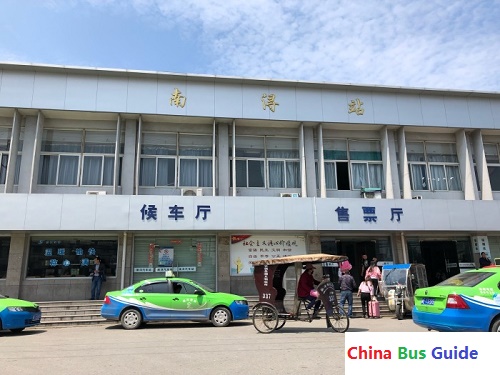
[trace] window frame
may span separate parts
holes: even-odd
[[[327,164],[333,165],[333,177],[334,187],[328,187],[328,182],[325,190],[336,191],[340,190],[338,180],[339,176],[337,163],[347,163],[349,188],[347,191],[359,191],[363,188],[376,188],[385,189],[384,168],[382,157],[380,139],[324,138],[323,141],[323,161],[325,169],[325,181],[329,179],[326,169]],[[357,143],[366,142],[376,143],[378,147],[376,151],[380,156],[378,160],[368,159],[360,159],[352,157],[352,144]],[[353,164],[366,165],[366,174],[368,181],[368,186],[361,186],[357,187],[355,183],[355,178]],[[370,169],[370,165],[376,165],[381,167],[381,172],[382,178],[380,186],[375,186],[376,181]],[[319,164],[318,151],[316,148],[315,153],[316,174],[318,187],[319,185]],[[341,141],[345,145],[344,149],[336,149],[332,147]],[[333,146],[328,146],[329,142]],[[325,148],[325,144],[330,148]]]
[[[455,142],[440,142],[418,141],[407,141],[407,156],[409,155],[408,150],[408,146],[411,144],[418,144],[422,145],[422,152],[419,158],[421,160],[411,160],[408,156],[408,164],[412,191],[423,192],[427,191],[432,192],[440,192],[463,191],[460,170],[460,165],[458,158]],[[456,159],[456,161],[447,161],[443,160],[439,161],[431,161],[428,149],[431,145],[437,145],[439,144],[452,146],[454,153],[453,155]],[[426,189],[422,189],[418,186],[415,185],[415,170],[418,165],[420,169],[424,165],[425,176],[422,176],[425,180]],[[442,181],[438,181],[441,177],[433,177],[433,170],[437,170],[436,167],[441,167],[442,171],[441,176],[447,188],[443,189],[437,184],[442,184]],[[458,189],[452,189],[450,179],[457,178],[459,182]],[[456,176],[451,176],[450,168],[456,169]],[[444,160],[447,155],[449,156],[453,154],[446,154],[442,154]],[[415,153],[415,155],[419,155],[421,153]],[[424,181],[421,185],[424,186]]]
[[[44,132],[42,143],[42,149],[39,156],[39,167],[37,183],[42,186],[60,186],[83,187],[109,187],[113,186],[114,176],[115,156],[116,142],[101,142],[104,144],[112,145],[113,151],[107,152],[94,152],[86,151],[86,146],[95,143],[88,140],[87,135],[91,133],[111,136],[113,132],[109,130],[88,130],[84,129],[72,130],[53,128],[46,128]],[[52,140],[45,140],[47,132],[52,132],[55,134],[63,135],[65,132],[70,133],[79,134],[80,142],[80,152],[72,151],[67,152],[55,150],[43,151],[43,142],[52,142]],[[72,177],[76,179],[76,183],[66,183],[61,180],[61,159],[65,157],[77,157],[77,168]],[[95,184],[84,182],[86,170],[86,160],[94,157],[101,157],[99,183]],[[47,176],[47,183],[43,183],[44,173],[48,173],[46,167],[50,170],[50,166],[44,167],[44,158],[50,159],[57,156],[57,164],[55,167],[55,178],[48,174]],[[118,164],[119,172],[121,178],[121,173],[124,143],[123,142],[124,135],[122,131],[120,138],[120,148]],[[111,184],[105,184],[106,177],[105,174],[106,159],[112,159],[112,170],[107,178],[111,178]],[[117,185],[121,186],[121,179],[120,177]],[[113,138],[116,138],[116,130]]]

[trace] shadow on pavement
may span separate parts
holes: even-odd
[[[216,328],[228,329],[245,326],[252,326],[252,322],[246,321],[238,321],[230,323],[227,327],[214,327],[211,322],[200,322],[190,321],[188,322],[153,322],[143,323],[139,329],[145,329],[143,328],[151,329],[155,329],[194,328],[205,328],[218,329]],[[106,330],[123,329],[119,323],[108,326],[105,328]]]
[[[25,330],[21,332],[12,332],[8,330],[0,330],[0,337],[13,337],[26,336],[30,336],[46,332],[46,330],[43,330],[37,329],[35,330]]]

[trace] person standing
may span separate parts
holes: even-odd
[[[344,307],[346,299],[348,303],[348,310],[347,315],[352,318],[353,300],[353,292],[357,286],[354,279],[348,270],[345,270],[339,280],[341,293],[340,294],[340,306]]]
[[[375,261],[370,262],[370,266],[366,272],[365,278],[369,277],[373,285],[374,291],[374,295],[377,296],[379,295],[379,291],[378,284],[379,280],[381,280],[381,272]]]
[[[361,266],[361,270],[360,277],[361,275],[361,280],[364,280],[366,275],[366,272],[370,264],[370,263],[366,254],[364,254],[363,256],[362,254]]]
[[[313,318],[317,318],[319,306],[322,302],[315,297],[310,294],[314,290],[314,286],[319,284],[320,282],[313,277],[313,273],[315,268],[312,263],[306,263],[305,269],[300,278],[298,283],[297,290],[297,296],[302,299],[308,300],[309,304],[305,308],[310,309],[314,306],[313,314]]]
[[[480,268],[481,268],[492,265],[492,264],[491,260],[487,257],[485,252],[481,252],[481,256],[479,259]]]
[[[358,291],[357,296],[362,298],[361,299],[362,309],[363,318],[368,318],[368,304],[372,298],[373,296],[373,286],[369,277],[366,277],[364,281],[361,282]]]
[[[91,300],[100,300],[100,294],[102,282],[105,277],[105,266],[101,261],[100,257],[96,256],[94,260],[94,265],[91,271],[90,275],[92,279],[91,290]]]

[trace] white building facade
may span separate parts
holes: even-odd
[[[0,293],[36,301],[89,299],[90,293],[89,269],[96,254],[106,261],[108,277],[104,290],[119,289],[144,278],[161,277],[167,268],[219,290],[246,295],[256,294],[250,261],[263,258],[317,252],[348,255],[354,267],[353,275],[359,280],[362,254],[378,258],[379,263],[425,263],[430,284],[477,265],[482,250],[493,259],[500,256],[500,93],[365,86],[188,75],[167,73],[2,63],[0,67],[0,281]],[[334,276],[335,269],[324,268]]]

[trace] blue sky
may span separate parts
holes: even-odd
[[[170,72],[287,80],[487,91],[500,91],[500,0],[220,0],[0,0],[0,61]]]

